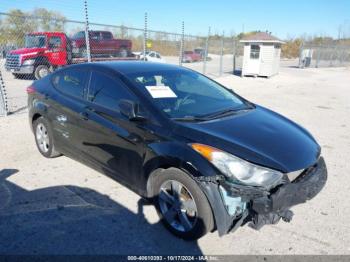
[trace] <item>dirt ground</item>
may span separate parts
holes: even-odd
[[[350,177],[348,173],[350,166],[350,68],[299,69],[291,67],[282,67],[279,75],[269,79],[261,78],[242,78],[230,75],[217,79],[222,83],[253,102],[270,108],[290,118],[303,126],[313,134],[320,144],[328,167],[329,179],[323,191],[308,203],[293,208],[295,216],[291,223],[282,222],[273,226],[266,226],[257,232],[247,227],[239,228],[235,233],[219,238],[216,232],[207,235],[196,242],[187,242],[177,239],[167,232],[159,222],[155,210],[136,195],[113,180],[65,157],[47,160],[43,158],[36,149],[33,136],[29,128],[26,110],[0,119],[0,254],[268,254],[350,254],[350,203]]]

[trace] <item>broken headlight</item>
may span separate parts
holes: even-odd
[[[251,163],[247,161],[241,159],[230,154],[215,148],[206,145],[200,144],[191,144],[191,147],[198,152],[207,159],[224,174],[227,178],[231,180],[235,180],[247,185],[256,186],[261,186],[269,189],[279,184],[283,176],[281,172],[260,166]]]

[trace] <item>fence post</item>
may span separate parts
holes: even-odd
[[[88,63],[92,62],[91,61],[90,45],[89,36],[89,26],[88,15],[88,11],[87,0],[84,0],[85,18],[85,35],[86,47],[86,51]]]
[[[143,60],[146,61],[146,57],[147,45],[147,37],[148,31],[147,33],[148,27],[148,15],[146,11],[144,18],[144,34],[143,51]]]
[[[0,116],[6,116],[8,113],[8,109],[7,98],[5,86],[2,76],[2,73],[0,69]]]
[[[318,47],[316,50],[317,50],[316,63],[315,67],[318,68],[319,67],[319,63],[322,50],[322,47],[320,43]]]
[[[233,37],[233,74],[235,74],[236,68],[236,39],[234,35]]]
[[[305,43],[302,42],[299,49],[299,68],[305,67],[302,65],[303,60],[302,62],[302,59],[303,45]]]
[[[222,76],[223,70],[223,57],[224,41],[224,31],[221,38],[221,44],[220,59],[220,69],[219,76]]]
[[[206,37],[205,50],[204,54],[203,67],[203,74],[206,74],[206,66],[208,54],[209,43],[210,33],[211,28],[209,26],[208,32],[207,39]]]
[[[182,66],[184,47],[184,22],[183,20],[182,25],[181,39],[180,46],[179,62],[179,66]]]

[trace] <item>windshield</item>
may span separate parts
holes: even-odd
[[[127,75],[128,79],[134,83],[137,87],[148,96],[157,107],[171,118],[181,118],[206,117],[212,115],[216,115],[221,112],[239,110],[247,108],[247,105],[238,97],[220,85],[206,77],[195,72],[183,70],[168,70],[163,71],[140,73],[135,73]]]
[[[26,35],[25,40],[25,47],[28,48],[41,47],[45,47],[46,43],[46,36],[42,35]]]

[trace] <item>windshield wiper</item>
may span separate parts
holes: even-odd
[[[204,116],[207,119],[213,119],[219,117],[225,116],[238,113],[238,112],[247,111],[253,109],[250,107],[246,108],[240,108],[238,109],[230,108],[220,111],[209,114]]]
[[[203,117],[187,116],[183,117],[173,118],[170,119],[177,121],[190,122],[196,122],[207,121],[208,119]]]

